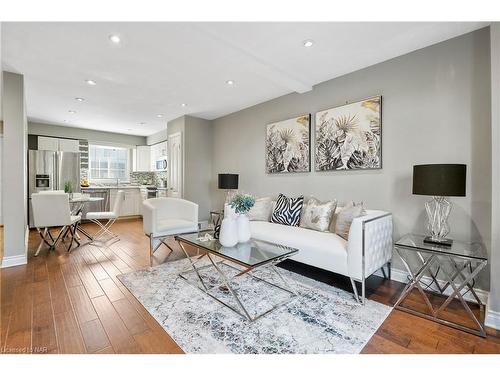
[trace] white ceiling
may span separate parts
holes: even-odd
[[[56,23],[2,23],[2,69],[25,74],[28,117],[33,121],[139,135],[149,135],[163,129],[167,121],[185,114],[212,119],[291,92],[307,92],[316,84],[342,75],[486,26],[485,22],[435,23]],[[107,37],[112,34],[120,35],[122,42],[118,46],[111,43]],[[314,39],[314,45],[308,49],[303,46],[303,40]],[[96,80],[97,86],[90,86],[85,83],[86,79]],[[75,97],[85,97],[85,102],[76,102]],[[227,86],[226,80],[234,80],[234,86]],[[164,118],[157,118],[156,114],[163,114]]]

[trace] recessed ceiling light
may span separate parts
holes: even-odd
[[[95,81],[89,79],[89,80],[84,81],[89,85],[93,86],[97,84]]]
[[[69,110],[68,112],[72,114],[75,114],[77,112],[73,110]]]
[[[80,102],[82,102],[86,99],[80,97],[77,97],[74,99]]]
[[[234,85],[234,81],[232,80],[227,80],[226,83],[228,85]]]
[[[117,35],[110,35],[109,38],[110,41],[115,44],[119,44],[121,42],[121,38]]]
[[[182,103],[181,105],[182,107],[186,107],[188,105],[186,103]]]
[[[156,117],[159,118],[163,118],[163,114],[157,114]]]
[[[309,47],[313,46],[314,42],[315,41],[308,39],[310,40],[305,40],[303,43],[304,47]]]

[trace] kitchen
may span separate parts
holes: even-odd
[[[114,203],[118,190],[124,190],[123,200],[120,211],[120,217],[141,217],[143,200],[156,197],[166,197],[168,169],[166,132],[162,131],[147,137],[138,136],[36,123],[29,123],[28,132],[28,165],[29,197],[33,192],[44,190],[70,189],[73,193],[82,193],[104,199],[86,205],[83,212],[83,219],[86,212],[107,212]],[[44,168],[53,162],[40,162],[41,157],[48,158],[51,154],[65,155],[64,160],[69,160],[68,156],[74,156],[72,164],[56,167],[48,171]]]

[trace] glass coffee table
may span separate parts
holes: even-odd
[[[216,239],[208,240],[203,239],[206,233],[213,235],[212,231],[179,235],[175,237],[190,263],[188,268],[179,273],[179,277],[196,287],[236,313],[252,322],[292,300],[297,294],[276,266],[279,263],[297,253],[297,249],[276,244],[252,239],[245,243],[238,244],[233,247],[223,247]],[[252,314],[248,305],[246,305],[241,295],[244,291],[232,283],[238,278],[247,276],[264,283],[272,288],[276,288],[287,293],[289,297],[285,300],[268,308],[263,312],[256,314]],[[261,271],[265,269],[278,276],[281,286],[269,278],[260,277],[253,274],[257,270]],[[232,302],[220,298],[215,292],[223,290],[230,294]],[[198,255],[191,257],[185,247],[190,246],[198,250]],[[193,273],[197,276],[194,281],[188,277]],[[258,272],[265,275],[267,272]]]
[[[455,240],[450,247],[435,245],[424,242],[425,235],[407,234],[395,243],[394,247],[409,274],[409,282],[395,304],[394,308],[422,317],[480,336],[485,337],[486,335],[484,324],[484,305],[475,290],[475,279],[488,262],[486,251],[481,243],[467,243]],[[455,298],[459,301],[467,319],[456,320],[456,314],[447,312],[446,309]],[[467,294],[474,305],[479,307],[479,316],[475,315],[465,298]],[[418,295],[424,303],[423,307],[416,298]]]

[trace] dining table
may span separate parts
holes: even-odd
[[[95,202],[102,201],[105,199],[102,197],[93,197],[89,195],[76,193],[69,196],[69,200],[71,207],[71,211],[72,215],[76,215],[76,216],[81,214],[86,204],[89,204]],[[76,230],[80,233],[87,237],[90,241],[94,240],[93,236],[79,225],[77,225]]]

